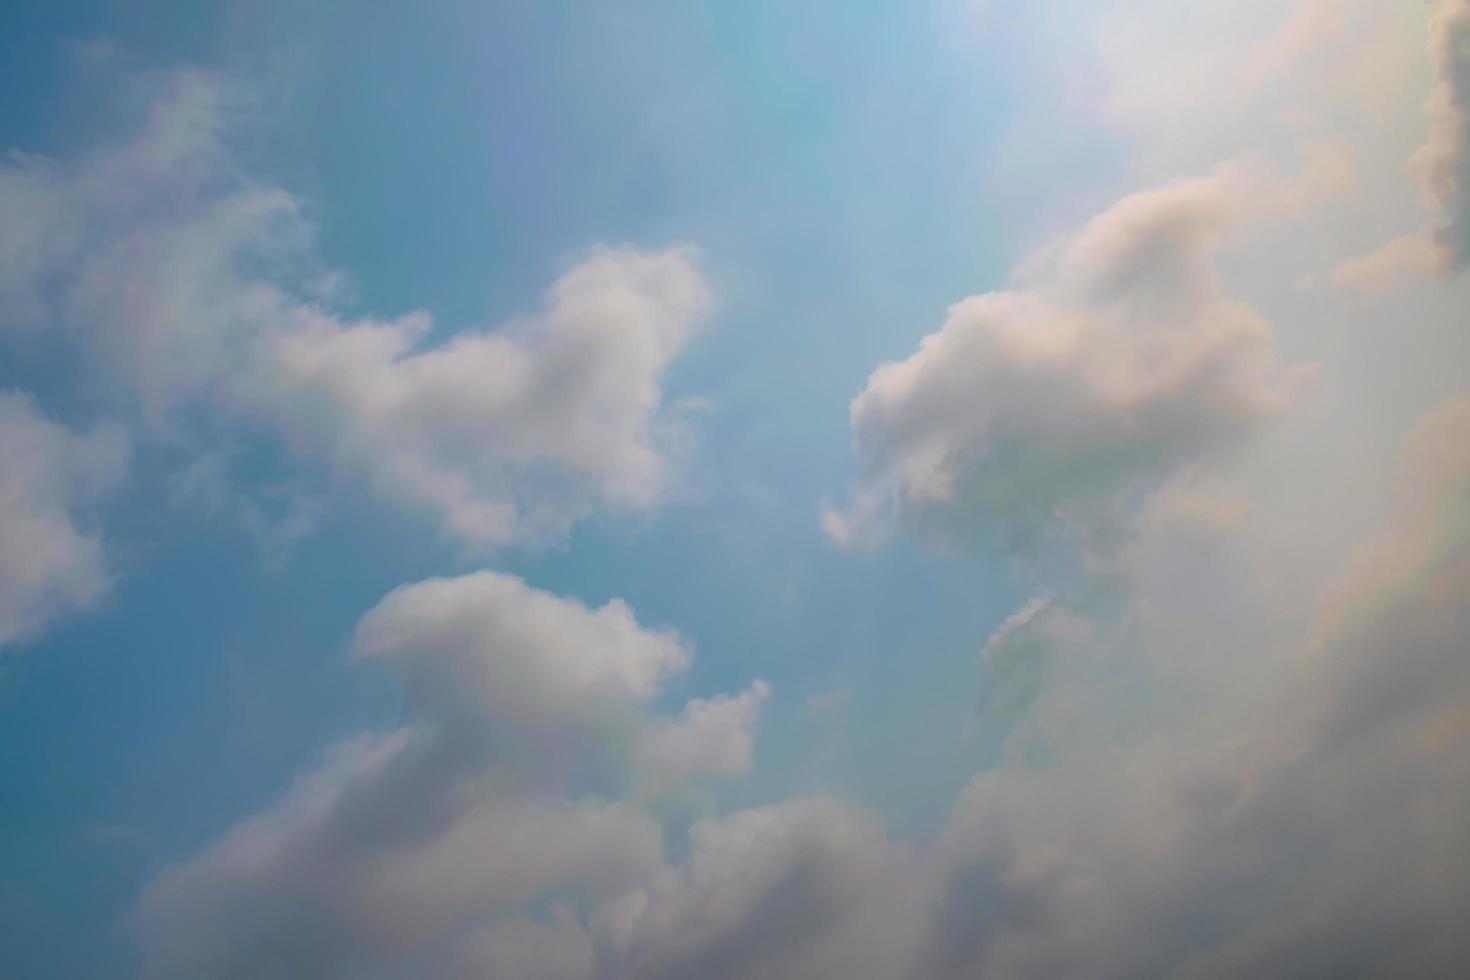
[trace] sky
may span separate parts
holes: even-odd
[[[1466,976],[1470,967],[1470,225],[1470,1],[1214,0],[628,3],[54,2],[11,4],[0,50],[13,82],[0,92],[0,973],[7,978],[298,978],[518,980],[1228,976]]]

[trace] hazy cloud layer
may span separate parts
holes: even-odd
[[[968,936],[985,936],[964,957],[965,971],[1007,976],[1270,975],[1451,976],[1470,963],[1470,948],[1452,923],[1466,901],[1467,835],[1458,817],[1470,803],[1463,753],[1470,741],[1470,676],[1459,650],[1469,629],[1470,539],[1465,534],[1470,463],[1458,447],[1470,419],[1461,400],[1433,413],[1408,438],[1398,504],[1363,539],[1345,570],[1320,581],[1294,581],[1271,570],[1279,550],[1298,545],[1297,536],[1256,538],[1174,513],[1149,515],[1117,573],[1126,601],[1119,614],[1087,602],[1049,607],[1028,622],[1025,655],[1045,678],[1024,722],[1011,737],[1012,763],[978,776],[959,805],[944,848],[959,880],[944,893],[973,918]]]
[[[1418,278],[1427,278],[1441,268],[1443,254],[1435,242],[1426,236],[1418,234],[1406,234],[1391,240],[1366,255],[1343,262],[1334,272],[1334,283],[1340,287],[1368,292],[1387,290]]]

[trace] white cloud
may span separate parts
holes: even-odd
[[[228,366],[229,350],[250,317],[242,282],[234,274],[235,262],[298,245],[297,203],[281,189],[259,185],[239,175],[224,140],[231,119],[248,101],[247,93],[203,72],[179,71],[161,81],[145,122],[132,139],[56,161],[15,153],[0,170],[0,199],[16,218],[0,236],[0,290],[8,297],[6,325],[14,329],[64,326],[85,352],[90,366],[105,365],[109,384],[122,377],[152,413],[160,413],[183,399],[200,395]]]
[[[853,432],[864,471],[850,510],[827,514],[829,531],[854,541],[892,516],[945,539],[993,530],[1023,547],[1060,524],[1085,533],[1122,531],[1056,587],[1010,616],[985,646],[985,677],[1013,694],[1002,758],[974,778],[936,839],[896,845],[874,816],[841,801],[801,798],[697,820],[685,835],[635,802],[649,779],[743,772],[764,687],[693,702],[671,719],[650,707],[691,652],[675,633],[643,627],[619,601],[594,609],[493,572],[418,583],[392,593],[359,624],[357,655],[402,672],[416,728],[352,742],[280,801],[153,882],[137,914],[154,972],[164,976],[717,978],[1154,976],[1459,975],[1470,957],[1461,920],[1470,896],[1465,814],[1470,811],[1470,411],[1461,393],[1412,425],[1401,452],[1383,451],[1384,437],[1462,380],[1463,309],[1418,303],[1411,343],[1340,321],[1335,298],[1255,288],[1281,329],[1238,300],[1244,277],[1217,274],[1224,235],[1303,190],[1232,168],[1131,196],[1021,266],[1011,289],[964,300],[909,359],[879,368],[853,406]],[[1204,15],[1280,26],[1223,78],[1257,80],[1249,115],[1361,5],[1209,5]],[[416,389],[421,323],[351,323],[296,304],[288,331],[395,377],[370,390]],[[377,398],[327,371],[303,386],[327,423],[290,430],[303,444],[330,447],[351,467]],[[1274,349],[1332,358],[1331,401],[1281,414],[1292,384]],[[1206,106],[1235,94],[1208,63],[1198,72],[1216,100],[1178,99],[1200,131],[1219,128]],[[1273,237],[1251,258],[1299,281],[1302,255]],[[1302,351],[1328,332],[1345,351]],[[555,319],[555,296],[532,331]],[[462,415],[434,409],[435,426]]]
[[[1013,635],[1022,630],[1039,614],[1043,613],[1051,603],[1051,597],[1047,595],[1036,595],[1008,616],[991,634],[981,648],[980,655],[983,660],[989,661],[995,658]]]
[[[624,804],[568,800],[466,764],[464,745],[426,732],[403,731],[382,737],[362,737],[335,750],[334,757],[268,810],[240,824],[199,855],[158,875],[142,896],[132,920],[145,938],[150,975],[168,977],[252,973],[285,977],[405,975],[422,952],[453,948],[465,930],[495,926],[542,897],[567,890],[592,899],[625,886],[659,861],[658,829],[647,817]]]
[[[1463,371],[1430,371],[1436,359],[1463,362],[1463,316],[1446,284],[1414,283],[1424,292],[1388,312],[1414,339],[1366,337],[1383,326],[1333,298],[1277,286],[1305,278],[1303,263],[1405,223],[1389,169],[1368,155],[1364,188],[1306,229],[1289,225],[1228,270],[1232,291],[1263,298],[1262,309],[1286,309],[1275,341],[1298,352],[1330,337],[1331,395],[1284,418],[1223,456],[1187,396],[1158,405],[1180,427],[1178,452],[1129,475],[1132,506],[1102,510],[1125,533],[1077,570],[1082,582],[1011,616],[988,646],[986,681],[1013,695],[1004,706],[1016,719],[999,764],[977,775],[927,862],[928,891],[917,914],[909,976],[1456,975],[1470,959],[1457,919],[1470,897],[1464,817],[1470,810],[1470,678],[1464,653],[1470,633],[1470,443]],[[1001,527],[1015,515],[992,504],[1041,501],[1038,523],[1069,521],[1122,470],[1077,465],[1008,495],[965,492],[999,427],[1023,429],[1027,449],[1047,444],[1043,419],[1110,430],[1107,407],[1068,410],[1070,390],[955,365],[1048,363],[1062,330],[1029,328],[1059,307],[1090,324],[1096,307],[1128,303],[1132,324],[1154,324],[1182,342],[1222,290],[1191,291],[1222,227],[1251,208],[1248,194],[1221,208],[1173,208],[1183,223],[1163,235],[1162,207],[1134,204],[1024,265],[1013,290],[963,302],[912,358],[874,373],[862,411],[883,422],[865,434],[854,403],[854,438],[867,472],[851,511],[828,519],[847,535],[893,511],[925,532],[952,533],[981,517]],[[1219,40],[1200,23],[1272,16],[1286,24],[1246,67],[1265,81],[1294,73],[1312,84],[1270,85],[1239,97],[1240,64],[1197,66],[1205,98],[1146,56],[1127,67],[1168,109],[1190,114],[1183,140],[1207,144],[1241,134],[1276,144],[1281,134],[1249,118],[1259,108],[1299,101],[1321,115],[1284,123],[1288,134],[1347,112],[1312,61],[1358,66],[1373,87],[1402,56],[1393,32],[1327,53],[1325,35],[1423,19],[1415,4],[1194,4],[1175,13],[1208,46]],[[1339,269],[1341,284],[1375,288],[1426,266],[1425,239],[1408,236],[1383,253]],[[1461,391],[1410,428],[1402,454],[1375,443],[1448,390]],[[1403,133],[1367,125],[1351,135],[1402,163]],[[1007,491],[1029,472],[1026,457],[996,459],[993,486]],[[1160,242],[1155,262],[1127,263],[1131,229]],[[1129,355],[1129,344],[1111,337],[1076,376]],[[1078,464],[1094,446],[1128,446],[1097,437],[1067,447]],[[1387,85],[1381,95],[1401,119],[1410,101]],[[1167,144],[1179,133],[1164,125],[1150,132]],[[1190,48],[1170,51],[1193,74]],[[1178,295],[1177,316],[1156,317]],[[1353,93],[1352,113],[1372,104]],[[1024,338],[1001,347],[1007,328]]]
[[[128,445],[119,429],[102,425],[88,432],[75,432],[43,415],[26,394],[0,391],[0,527],[0,645],[33,637],[56,618],[93,606],[111,584],[101,539],[90,526],[93,504],[121,478]]]
[[[852,511],[825,519],[840,542],[890,508],[904,521],[947,539],[985,532],[1025,546],[1058,520],[1086,529],[1131,492],[1156,484],[1178,467],[1228,448],[1285,403],[1292,379],[1276,362],[1269,324],[1251,308],[1222,295],[1209,265],[1222,235],[1241,214],[1262,206],[1278,191],[1234,166],[1127,197],[1074,233],[1021,264],[1014,289],[971,297],[952,306],[942,329],[924,339],[915,355],[877,368],[850,407],[854,442],[864,473]]]
[[[529,587],[513,576],[485,571],[456,578],[428,580],[396,589],[361,619],[354,648],[359,658],[387,658],[405,675],[412,693],[438,712],[472,711],[521,730],[550,728],[612,714],[652,699],[665,678],[686,668],[692,655],[676,633],[641,628],[625,603],[615,598],[597,610]]]
[[[690,701],[677,718],[659,724],[645,736],[640,749],[641,764],[654,773],[657,780],[680,782],[699,775],[736,776],[745,774],[750,768],[757,721],[762,705],[770,693],[769,685],[757,679],[748,690],[736,695],[723,695],[710,699],[697,698]]]
[[[1470,4],[1464,0],[1444,0],[1430,22],[1429,54],[1435,82],[1427,102],[1428,136],[1410,157],[1410,165],[1420,181],[1425,199],[1437,215],[1427,231],[1397,236],[1364,256],[1340,265],[1336,277],[1338,285],[1376,291],[1400,284],[1407,276],[1449,275],[1461,271],[1470,260]]]
[[[355,647],[358,658],[390,664],[403,676],[418,725],[399,732],[350,740],[274,805],[242,822],[203,852],[160,873],[141,897],[132,920],[145,944],[151,975],[166,977],[248,972],[287,977],[438,975],[442,969],[546,970],[549,977],[585,967],[589,953],[587,910],[613,906],[666,873],[660,827],[647,812],[615,796],[655,781],[666,787],[709,775],[735,775],[747,768],[755,716],[769,689],[759,681],[741,695],[692,701],[677,718],[661,718],[647,709],[665,677],[688,666],[689,651],[674,633],[643,628],[619,599],[597,608],[535,590],[505,574],[481,572],[454,579],[434,579],[396,589],[360,620]],[[537,911],[548,900],[563,903],[546,923]]]
[[[1147,522],[1118,568],[1123,606],[1056,605],[1028,625],[1045,680],[1010,743],[1007,764],[978,776],[959,804],[943,845],[940,921],[960,916],[951,957],[955,975],[1302,974],[1360,970],[1369,975],[1450,975],[1467,954],[1452,913],[1468,898],[1459,817],[1470,805],[1463,754],[1470,743],[1470,679],[1462,657],[1470,592],[1465,404],[1461,399],[1433,413],[1410,435],[1400,501],[1359,541],[1360,559],[1312,580],[1277,574],[1273,566],[1311,537],[1304,530],[1249,534],[1176,518]],[[1316,520],[1338,527],[1346,516],[1326,507]]]
[[[1429,413],[1404,439],[1399,496],[1366,528],[1348,511],[1321,505],[1312,520],[1356,541],[1357,561],[1322,560],[1309,577],[1283,557],[1313,541],[1317,531],[1283,519],[1270,485],[1241,478],[1250,502],[1227,502],[1191,481],[1171,484],[1150,499],[1127,546],[1078,593],[1028,605],[1010,620],[1004,656],[990,658],[994,669],[1040,675],[998,765],[975,776],[935,842],[896,846],[870,814],[829,800],[801,799],[700,821],[690,829],[687,858],[661,867],[573,927],[564,919],[541,927],[531,947],[541,951],[554,933],[569,957],[586,944],[607,951],[590,976],[639,978],[728,977],[881,977],[1233,975],[1452,975],[1468,954],[1456,913],[1470,897],[1461,816],[1470,806],[1470,677],[1463,653],[1470,606],[1470,410],[1460,397]],[[1316,485],[1331,488],[1343,476],[1334,465],[1315,474]]]
[[[1424,6],[1367,0],[1203,0],[1185,7],[1162,0],[1138,0],[1125,10],[1100,8],[1065,24],[1081,38],[1079,57],[1097,61],[1100,77],[1095,94],[1099,119],[1129,141],[1130,162],[1148,176],[1194,169],[1247,146],[1282,160],[1302,141],[1320,139],[1325,131],[1359,146],[1383,140],[1386,129],[1403,125],[1402,112],[1417,80],[1409,43],[1422,36]]]
[[[646,251],[629,246],[594,248],[555,279],[542,312],[487,330],[468,330],[430,342],[431,319],[421,311],[389,320],[347,318],[331,308],[316,285],[332,276],[315,261],[305,204],[287,191],[246,175],[230,150],[235,116],[245,112],[249,97],[214,76],[185,72],[168,79],[142,130],[131,140],[59,163],[17,155],[0,167],[0,199],[15,218],[0,234],[0,290],[15,326],[61,325],[104,392],[136,405],[153,428],[168,428],[182,408],[203,406],[225,420],[264,419],[309,461],[323,456],[344,478],[364,478],[384,495],[436,514],[449,537],[480,547],[543,541],[561,536],[596,505],[642,510],[656,504],[674,482],[680,436],[678,414],[664,411],[661,378],[712,304],[691,246]]]
[[[593,499],[622,507],[650,505],[665,491],[670,477],[659,430],[660,377],[710,302],[688,247],[652,252],[622,248],[598,250],[564,274],[550,290],[544,315],[490,332],[465,332],[427,349],[422,342],[430,326],[426,317],[412,316],[390,323],[343,323],[324,315],[268,339],[262,359],[259,400],[302,445],[317,448],[355,469],[364,470],[391,493],[431,505],[442,514],[446,531],[467,541],[490,544],[563,533]]]
[[[1369,292],[1384,291],[1418,279],[1426,278],[1440,269],[1442,254],[1436,242],[1424,235],[1406,234],[1390,240],[1367,254],[1341,263],[1333,274],[1334,284],[1341,288]]]
[[[690,856],[608,910],[604,921],[624,962],[614,975],[663,980],[700,977],[712,980],[741,977],[876,976],[896,950],[884,957],[878,944],[852,943],[852,926],[865,905],[884,896],[889,847],[881,825],[858,810],[827,800],[799,800],[700,821],[689,830]],[[845,957],[823,943],[835,934],[848,939],[847,950],[879,952],[873,959],[852,958],[858,972],[838,972],[835,968]]]

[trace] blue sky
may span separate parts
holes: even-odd
[[[1464,88],[1466,5],[1202,3],[1189,15],[1146,0],[1089,10],[948,0],[916,4],[20,4],[0,47],[17,83],[0,93],[0,448],[0,521],[0,963],[13,976],[848,976],[1097,975],[1428,971],[1467,961],[1447,917],[1465,888],[1434,875],[1464,845],[1465,631],[1466,236],[1470,95]],[[1400,841],[1381,798],[1410,798],[1429,829]],[[1296,843],[1327,812],[1337,846]],[[1240,909],[1310,908],[1286,927]]]

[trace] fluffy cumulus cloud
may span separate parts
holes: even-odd
[[[127,443],[120,430],[104,425],[85,432],[76,432],[45,416],[29,396],[15,391],[0,392],[0,646],[32,637],[57,617],[92,606],[106,591],[110,578],[101,538],[94,528],[93,512],[100,496],[116,486],[126,461]]]
[[[668,485],[667,461],[660,450],[660,376],[708,307],[709,297],[687,247],[652,253],[623,248],[599,250],[565,273],[550,289],[544,314],[494,331],[460,333],[433,347],[423,344],[430,322],[420,314],[389,323],[345,323],[326,316],[303,317],[301,328],[272,335],[262,356],[260,398],[297,439],[372,475],[390,491],[437,508],[449,533],[467,540],[495,544],[521,537],[561,532],[595,498],[616,505],[643,507],[655,501]]]
[[[360,621],[355,649],[360,658],[387,660],[398,669],[419,709],[474,727],[513,732],[516,744],[533,740],[561,742],[581,736],[606,741],[635,736],[645,720],[631,710],[657,695],[665,679],[684,670],[690,661],[690,650],[676,633],[641,628],[624,602],[615,599],[595,610],[530,588],[514,577],[492,572],[481,572],[454,579],[429,580],[395,590]]]
[[[677,781],[701,773],[740,775],[748,770],[751,763],[756,723],[763,703],[770,695],[769,685],[757,680],[749,689],[736,695],[724,695],[709,699],[697,698],[688,703],[677,718],[661,724],[645,741],[642,750],[643,764],[663,778]]]
[[[542,540],[562,534],[594,504],[640,509],[655,503],[670,486],[679,423],[662,410],[661,378],[711,304],[691,247],[647,251],[629,247],[595,249],[554,281],[543,312],[488,330],[470,330],[437,340],[425,312],[384,321],[343,316],[324,300],[331,277],[313,260],[304,204],[287,191],[244,174],[231,148],[238,118],[249,118],[248,94],[206,74],[182,73],[169,79],[140,132],[126,143],[61,163],[14,155],[0,169],[0,200],[14,218],[0,234],[0,286],[8,329],[26,343],[27,327],[60,327],[112,395],[135,404],[148,424],[167,427],[181,409],[202,406],[226,419],[253,418],[274,427],[306,458],[329,458],[345,475],[364,476],[386,495],[437,515],[447,536],[479,546]]]
[[[354,648],[359,658],[392,665],[403,678],[416,724],[393,733],[350,739],[267,810],[237,825],[203,853],[162,873],[144,893],[135,915],[155,975],[385,976],[592,976],[635,955],[639,935],[672,913],[664,896],[684,878],[665,864],[660,824],[633,797],[649,766],[664,786],[739,773],[748,765],[755,714],[768,688],[759,681],[747,695],[691,702],[678,718],[663,718],[649,707],[666,678],[688,666],[690,649],[675,633],[642,627],[620,600],[596,609],[533,589],[511,576],[482,572],[455,579],[428,580],[396,590],[361,619]],[[687,731],[689,751],[673,752],[667,743],[671,731]],[[695,839],[725,840],[714,830],[701,830]]]
[[[1270,325],[1248,305],[1223,295],[1210,265],[1222,237],[1241,214],[1266,206],[1271,186],[1241,167],[1227,166],[1206,177],[1179,181],[1125,198],[1072,234],[1020,265],[1014,288],[970,297],[952,306],[945,323],[907,359],[880,365],[851,406],[853,440],[865,475],[848,511],[828,511],[826,529],[840,542],[850,541],[894,513],[907,523],[949,537],[985,532],[1010,544],[1028,544],[1059,520],[1087,529],[1129,495],[1156,484],[1177,468],[1228,448],[1285,403],[1291,380],[1274,353]]]
[[[871,958],[877,946],[853,930],[865,906],[890,911],[882,900],[897,884],[885,878],[892,858],[880,824],[850,807],[825,800],[799,800],[698,822],[689,831],[689,855],[679,866],[664,870],[650,885],[611,910],[615,944],[626,952],[617,975],[665,980],[767,976],[877,976],[894,961],[892,954]],[[839,971],[843,963],[853,972]]]

